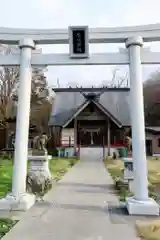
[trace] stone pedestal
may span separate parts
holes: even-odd
[[[132,158],[123,158],[124,164],[124,179],[127,180],[134,180],[133,166],[133,162]]]
[[[126,204],[127,209],[130,215],[146,215],[155,216],[159,216],[160,211],[159,206],[153,199],[149,198],[145,201],[141,201],[134,198],[136,197],[131,197],[127,199]]]
[[[38,156],[36,157],[41,156],[48,156],[48,154],[47,150],[41,150],[31,149],[28,151],[28,155],[29,157],[34,156]]]
[[[127,199],[126,204],[127,209],[129,214],[132,215],[159,215],[159,206],[153,199],[149,198],[148,199],[144,201],[140,200],[138,200],[134,197],[131,197]],[[133,169],[133,162],[132,158],[124,158],[124,179],[128,181],[129,183],[129,190],[133,193],[135,193],[136,189],[135,188],[134,178]]]
[[[132,158],[128,157],[129,158],[123,158],[124,164],[124,181],[125,179],[128,183],[129,188],[130,192],[134,193],[134,181],[133,166],[133,162]]]
[[[32,151],[28,157],[29,163],[29,168],[27,176],[27,191],[36,195],[36,197],[42,197],[51,189],[52,185],[52,181],[53,179],[49,169],[49,160],[53,157],[46,155],[48,154],[43,152],[37,151]]]
[[[53,157],[49,156],[29,156],[28,159],[30,163],[29,164],[29,168],[28,173],[42,173],[47,177],[52,178],[52,176],[49,169],[49,160]]]
[[[29,209],[29,208],[33,206],[36,200],[36,198],[34,194],[25,193],[15,197],[11,194],[13,193],[9,194],[5,197],[6,198],[0,199],[0,210],[15,211],[25,211]]]
[[[135,189],[134,188],[134,180],[130,180],[132,179],[128,180],[129,190],[131,193],[134,193]]]

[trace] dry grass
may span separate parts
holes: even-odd
[[[150,157],[147,162],[148,162],[148,172],[149,182],[152,184],[156,183],[160,183],[160,158]],[[107,160],[106,163],[108,169],[122,169],[120,170],[124,169],[124,165],[122,160],[120,159],[113,160],[111,159],[112,160]]]
[[[140,239],[145,240],[160,240],[160,220],[156,220],[152,222],[139,222],[139,220],[136,224],[136,229],[138,237],[140,237]]]
[[[148,179],[149,177],[149,182],[153,184],[156,183],[160,183],[160,158],[157,158],[159,159],[152,157],[154,158],[149,157],[151,158],[148,158],[148,168],[149,174]]]
[[[123,169],[124,167],[123,161],[120,159],[114,159],[116,160],[111,159],[107,159],[106,164],[108,169],[109,168],[116,168]]]
[[[140,222],[140,221],[136,223],[136,228],[138,236],[140,239],[145,240],[160,240],[160,220],[154,220],[156,221],[148,222],[149,221],[144,222]],[[148,164],[148,174],[149,184],[152,186],[160,185],[160,158],[150,157],[147,162]],[[106,160],[105,164],[106,164],[107,167],[113,178],[114,180],[116,177],[120,177],[123,175],[122,172],[122,171],[124,167],[123,162],[121,159],[114,160],[110,159],[112,160]],[[156,192],[156,194],[160,195],[160,192]],[[121,171],[121,176],[120,174]]]
[[[160,168],[160,158],[150,157],[148,157],[148,166],[150,170],[155,171],[158,169],[156,168]]]

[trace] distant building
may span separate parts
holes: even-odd
[[[53,146],[59,147],[60,146],[77,148],[78,147],[104,147],[110,151],[116,148],[124,145],[124,135],[127,129],[131,127],[129,104],[129,88],[116,88],[109,91],[107,89],[89,88],[91,89],[83,88],[74,88],[58,89],[54,89],[56,95],[53,104],[52,111],[49,123],[53,136]],[[157,153],[160,153],[160,128],[150,127],[146,127],[146,142],[147,152],[149,155]]]

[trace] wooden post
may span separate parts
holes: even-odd
[[[110,136],[110,120],[108,117],[108,121],[107,128],[108,126],[107,133],[107,138],[108,152],[108,156],[110,156],[110,139],[111,141]]]
[[[105,159],[105,138],[103,134],[103,162]]]
[[[76,154],[77,142],[77,120],[75,117],[74,124],[74,151]]]

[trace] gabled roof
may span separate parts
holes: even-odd
[[[57,92],[56,95],[52,108],[52,111],[49,123],[50,126],[64,126],[64,125],[78,110],[80,108],[86,103],[86,98],[79,92]],[[99,100],[94,101],[100,106],[116,120],[119,124],[120,125],[126,126],[130,126],[129,102],[129,92],[127,91],[122,91],[116,92],[118,91],[113,91],[111,92],[105,92],[100,95]]]
[[[51,116],[49,121],[49,125],[52,126],[63,126],[68,119],[75,113],[76,113],[77,109],[85,102],[84,96],[79,92],[78,93],[72,92],[71,93],[65,92],[59,92],[61,93],[57,93],[55,98],[53,102]]]
[[[90,101],[85,101],[81,106],[77,108],[76,112],[69,117],[71,118],[67,118],[69,119],[61,126],[65,127],[77,116],[89,105]]]
[[[160,127],[158,126],[148,126],[144,129],[147,129],[145,130],[154,134],[159,134],[160,132]]]
[[[93,101],[96,106],[103,112],[106,114],[104,115],[107,115],[117,126],[122,127],[121,121],[120,123],[119,120],[112,115],[107,109],[103,107],[104,106],[99,103],[101,102]]]

